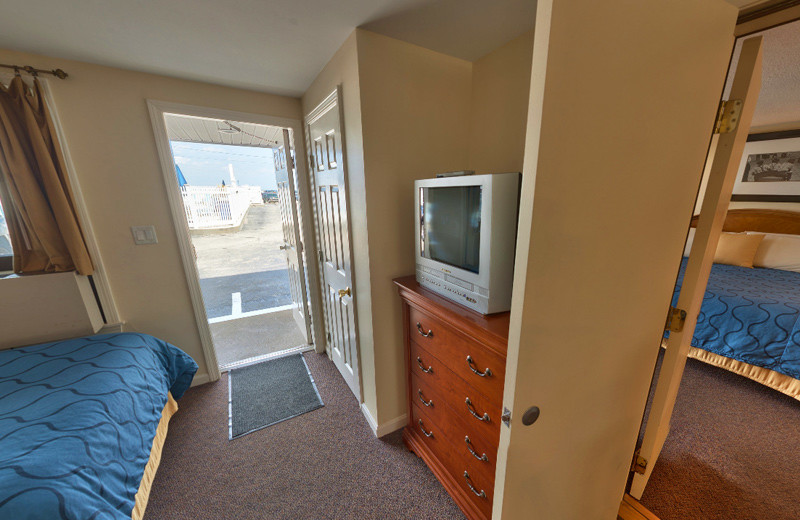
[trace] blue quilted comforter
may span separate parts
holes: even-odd
[[[773,269],[749,268],[718,264],[713,264],[692,344],[697,347],[727,357],[772,370],[800,380],[800,273]],[[678,294],[682,284],[687,259],[684,257],[673,299],[673,306],[677,303]]]
[[[148,460],[154,437],[169,391],[178,399],[188,388],[197,369],[196,363],[182,351],[165,342],[144,334],[125,333],[97,336],[0,351],[0,519],[130,519],[136,494]]]

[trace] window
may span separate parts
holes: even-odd
[[[0,272],[12,270],[13,260],[13,253],[7,224],[2,207],[0,204]]]

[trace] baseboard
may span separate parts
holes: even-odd
[[[379,438],[389,434],[402,428],[407,424],[407,414],[403,414],[403,415],[379,425],[377,423],[364,403],[362,403],[361,406],[362,413],[365,417],[369,425],[375,436]]]
[[[208,373],[204,373],[200,374],[196,374],[193,379],[191,385],[191,387],[193,387],[208,383],[210,382],[210,378]]]

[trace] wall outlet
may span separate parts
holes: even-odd
[[[150,225],[151,226],[132,226],[131,231],[136,245],[156,244],[158,242],[156,232],[154,226]]]

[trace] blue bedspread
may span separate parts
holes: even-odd
[[[692,344],[697,347],[727,357],[772,370],[800,380],[800,273],[780,270],[760,268],[748,268],[719,264],[713,264]],[[684,257],[672,303],[676,306],[678,293],[682,284],[687,259]]]
[[[145,334],[124,333],[97,336],[0,351],[0,519],[130,519],[136,494],[148,460],[154,437],[169,391],[178,399],[189,386],[198,366],[189,356],[172,345]]]

